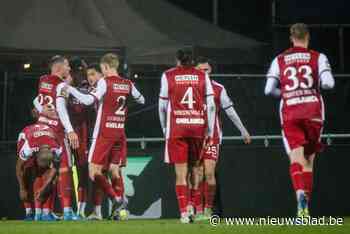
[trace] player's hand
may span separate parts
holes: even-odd
[[[44,105],[43,108],[42,113],[46,116],[50,118],[57,119],[58,117],[56,112],[53,108],[48,105]]]
[[[21,187],[20,192],[20,199],[23,201],[27,201],[29,197],[28,191],[26,189],[22,189]]]
[[[206,136],[204,142],[204,149],[207,149],[214,144],[213,138],[209,136]]]
[[[64,85],[66,86],[62,87],[61,91],[61,95],[66,98],[70,97],[69,96],[69,91],[68,90],[70,86],[68,85]]]
[[[251,135],[250,137],[249,133],[245,133],[247,134],[243,135],[243,140],[245,144],[250,144],[251,142]]]
[[[77,149],[79,146],[79,142],[78,135],[73,131],[71,132],[69,132],[68,135],[68,139],[70,144],[73,149]]]

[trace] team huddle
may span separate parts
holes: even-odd
[[[140,105],[145,104],[145,99],[130,80],[121,77],[118,73],[119,60],[117,55],[110,53],[103,56],[98,64],[87,65],[82,59],[69,60],[62,56],[53,56],[49,63],[51,73],[40,78],[37,95],[33,102],[37,122],[24,128],[19,135],[17,147],[18,157],[16,171],[20,189],[20,196],[26,211],[26,220],[54,221],[60,219],[54,212],[54,203],[58,195],[63,213],[63,220],[102,220],[101,204],[105,194],[112,203],[110,219],[126,219],[127,213],[128,201],[124,193],[122,170],[127,164],[127,144],[125,130],[128,110],[127,101],[131,98]],[[222,141],[222,129],[219,112],[223,110],[240,132],[245,143],[249,144],[251,140],[249,133],[241,121],[224,86],[210,79],[211,68],[210,61],[203,57],[193,58],[191,52],[180,50],[176,54],[176,66],[164,72],[161,78],[161,85],[159,97],[159,115],[160,123],[165,139],[164,162],[173,164],[176,176],[175,189],[182,224],[209,219],[213,212],[216,183],[215,172]],[[294,24],[290,30],[293,47],[287,50],[274,59],[268,72],[265,93],[281,99],[280,112],[283,140],[290,162],[290,173],[297,200],[298,216],[309,216],[308,205],[312,192],[313,164],[315,154],[323,150],[320,139],[324,118],[324,105],[319,88],[330,89],[334,87],[334,80],[326,55],[308,49],[309,33],[306,24]],[[73,185],[72,180],[72,172],[73,160],[78,170],[78,201],[76,213],[72,208]],[[88,200],[88,180],[92,181],[93,212],[86,218],[85,211]],[[93,134],[88,133],[93,127]]]

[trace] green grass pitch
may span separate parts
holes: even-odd
[[[334,233],[345,234],[350,234],[350,218],[345,218],[344,224],[340,226],[227,226],[223,224],[213,228],[208,222],[203,222],[191,224],[180,224],[178,220],[170,220],[166,219],[154,220],[134,220],[115,222],[117,221],[99,221],[89,222],[85,221],[75,222],[36,222],[14,221],[0,221],[0,234],[74,234],[117,234],[175,234],[197,234],[214,233],[218,234],[225,233],[238,233],[242,234],[261,233],[267,234],[274,233],[278,234],[301,233],[312,233],[317,234],[321,233],[330,234]]]

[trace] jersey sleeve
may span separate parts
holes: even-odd
[[[278,57],[276,57],[272,62],[268,71],[266,75],[267,78],[273,78],[279,81],[280,77],[280,71],[278,61]]]
[[[233,106],[233,102],[232,101],[228,95],[226,90],[227,89],[223,88],[220,94],[220,100],[221,108],[225,110]]]
[[[23,161],[27,161],[33,154],[33,150],[30,146],[24,132],[22,132],[19,134],[18,141],[18,155]]]
[[[167,78],[165,73],[164,72],[161,78],[161,85],[159,97],[161,99],[167,100],[169,99],[168,92],[168,83]]]
[[[323,54],[321,53],[318,60],[319,76],[320,84],[323,89],[331,89],[334,87],[335,83],[334,76],[333,78],[331,67],[327,57]]]
[[[206,89],[205,93],[206,91],[205,95],[208,96],[213,96],[214,94],[214,93],[211,81],[210,80],[209,76],[206,72],[205,74],[205,81]]]
[[[137,89],[133,83],[131,83],[131,94],[136,102],[140,104],[145,104],[145,98],[143,96]]]
[[[62,90],[65,85],[64,81],[57,86],[57,91],[56,89],[57,94],[56,101],[56,107],[59,118],[67,133],[74,131],[69,118],[67,109],[66,98],[69,95],[65,93]]]
[[[94,96],[94,98],[98,101],[102,100],[103,97],[107,91],[107,84],[105,79],[100,79],[97,84],[96,90],[95,88],[90,94]]]

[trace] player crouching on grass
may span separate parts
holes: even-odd
[[[62,151],[62,147],[60,146],[52,129],[45,125],[41,124],[32,124],[23,129],[19,136],[17,144],[17,151],[18,157],[16,167],[16,174],[20,190],[20,197],[24,204],[26,216],[25,220],[46,221],[55,221],[56,217],[52,212],[55,199],[55,195],[53,187],[56,186],[56,179],[58,171],[60,158]],[[35,212],[33,211],[33,207],[35,207]]]
[[[128,111],[127,104],[127,100],[131,95],[138,104],[145,104],[145,99],[131,81],[121,77],[117,72],[119,65],[119,60],[117,55],[109,53],[105,55],[101,58],[100,64],[102,72],[105,77],[98,80],[96,90],[88,94],[83,94],[76,89],[67,85],[64,89],[82,103],[86,105],[91,105],[98,102],[98,111],[93,136],[93,140],[89,152],[89,175],[92,181],[104,191],[113,202],[112,214],[112,218],[117,218],[122,210],[125,212],[127,203],[127,199],[124,193],[124,187],[122,175],[122,167],[126,166],[127,145],[126,141],[125,126]],[[104,170],[110,170],[112,185],[108,182],[106,177],[103,173]]]
[[[267,80],[265,88],[265,94],[281,98],[280,109],[280,114],[282,129],[283,140],[285,148],[290,160],[290,175],[297,199],[297,216],[309,216],[308,204],[310,200],[311,196],[313,180],[313,165],[316,153],[318,153],[322,150],[321,135],[325,116],[324,104],[320,89],[332,89],[335,83],[327,57],[323,54],[313,50],[308,49],[310,36],[308,28],[305,24],[298,23],[291,26],[290,31],[290,39],[293,46],[276,57],[273,61],[267,74]]]

